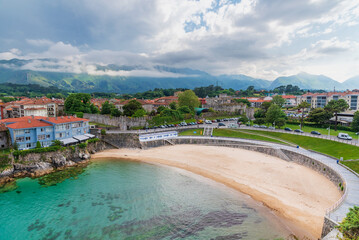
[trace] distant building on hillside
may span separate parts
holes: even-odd
[[[227,94],[220,94],[219,96],[213,97],[206,97],[205,100],[205,104],[201,104],[203,108],[211,108],[215,111],[230,112],[234,113],[243,114],[246,112],[247,105],[245,104],[236,102],[232,96],[228,96]]]

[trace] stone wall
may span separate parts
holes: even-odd
[[[321,238],[323,238],[329,234],[337,225],[338,227],[338,223],[335,222],[325,216],[324,218],[324,222],[322,230]]]
[[[127,134],[121,133],[123,134],[107,134],[103,136],[102,135],[102,140],[111,145],[118,148],[140,148],[142,147],[139,141],[139,136],[138,134],[134,134],[126,133]]]
[[[151,117],[131,118],[125,116],[117,117],[111,117],[106,115],[94,114],[90,114],[84,113],[84,118],[89,119],[91,123],[92,122],[108,125],[120,128],[120,130],[127,130],[131,128],[132,127],[139,127],[137,126],[145,127],[147,122],[147,121],[151,119]]]

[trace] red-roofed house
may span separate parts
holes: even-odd
[[[20,150],[26,149],[35,148],[38,140],[44,147],[51,145],[54,140],[60,140],[65,144],[71,142],[71,143],[81,141],[81,140],[90,138],[89,133],[89,120],[70,116],[62,117],[47,117],[33,116],[29,117],[12,118],[0,120],[0,124],[4,124],[9,130],[10,136],[13,144],[17,143]]]

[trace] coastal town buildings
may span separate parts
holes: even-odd
[[[19,100],[2,104],[0,108],[1,114],[1,119],[12,118],[18,118],[28,116],[54,117],[58,116],[63,113],[64,100],[60,99],[50,99],[46,97],[38,98],[33,99],[24,97]]]
[[[215,111],[228,112],[242,114],[246,112],[247,105],[245,104],[236,102],[234,97],[233,96],[229,96],[226,94],[219,94],[219,96],[213,97],[206,97],[205,100],[205,104],[201,104],[203,108],[211,108]]]
[[[9,131],[11,142],[13,144],[17,143],[20,150],[35,148],[38,141],[42,147],[47,147],[51,145],[54,140],[60,140],[64,145],[85,140],[90,138],[89,131],[89,120],[87,119],[79,118],[71,116],[54,117],[32,116],[24,116],[26,117],[12,118],[0,120],[0,125],[3,124]]]

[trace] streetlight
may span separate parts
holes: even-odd
[[[358,135],[358,144],[359,142],[359,132],[357,132],[356,135]]]
[[[327,128],[328,132],[328,136],[330,139],[330,126]]]

